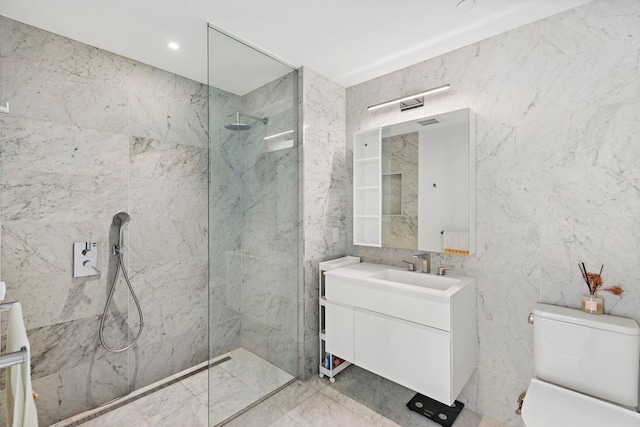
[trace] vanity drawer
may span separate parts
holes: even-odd
[[[452,396],[451,381],[451,342],[449,333],[417,324],[362,310],[356,308],[355,315],[355,364],[361,367],[428,396],[443,403],[450,404],[456,399]]]

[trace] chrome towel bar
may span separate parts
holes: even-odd
[[[21,350],[14,352],[2,355],[0,355],[0,369],[6,368],[15,365],[26,362],[28,359],[28,353],[26,347],[22,347]]]
[[[5,354],[0,356],[0,369],[6,368],[15,365],[28,361],[28,353],[27,348],[23,346],[19,351],[14,352]],[[10,311],[15,303],[16,302],[7,302],[3,303],[0,303],[0,312]]]

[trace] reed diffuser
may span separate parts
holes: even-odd
[[[584,263],[579,263],[578,265],[584,280],[587,285],[590,294],[582,296],[582,311],[593,314],[603,314],[604,310],[604,299],[596,294],[600,289],[618,296],[622,295],[623,291],[622,287],[618,286],[603,288],[603,281],[601,276],[604,266],[602,265],[599,273],[591,273],[587,271]]]

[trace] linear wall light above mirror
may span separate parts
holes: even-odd
[[[422,106],[424,103],[422,97],[426,95],[430,95],[450,89],[450,84],[446,84],[441,86],[425,90],[415,94],[406,96],[392,100],[373,105],[368,107],[368,111],[373,110],[396,104],[403,104],[405,101],[409,101],[413,100],[414,102],[410,104],[405,104],[404,107],[401,105],[401,110],[416,108]]]

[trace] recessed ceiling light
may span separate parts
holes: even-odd
[[[462,0],[460,1],[459,1],[456,7],[457,11],[460,12],[466,12],[472,9],[475,5],[475,0]]]
[[[169,42],[167,46],[171,49],[176,50],[180,47],[179,44],[178,44],[174,42]]]

